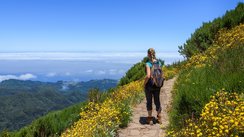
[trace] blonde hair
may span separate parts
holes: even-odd
[[[156,55],[154,54],[156,54],[154,49],[153,48],[149,48],[148,50],[148,54],[149,54],[152,60],[155,59],[156,59]]]

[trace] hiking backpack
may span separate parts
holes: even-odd
[[[164,82],[164,77],[162,69],[160,65],[159,61],[155,61],[157,62],[152,63],[151,74],[151,82],[153,86],[159,87],[159,88],[163,86]]]

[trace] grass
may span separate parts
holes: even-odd
[[[180,72],[177,82],[174,88],[172,110],[170,114],[170,119],[171,127],[177,129],[182,128],[185,124],[185,120],[191,117],[199,117],[203,108],[210,100],[210,96],[215,94],[218,91],[223,89],[226,91],[231,92],[244,93],[244,45],[240,45],[229,49],[223,52],[217,54],[217,59],[213,62],[202,67],[192,67],[184,70]]]
[[[20,129],[19,131],[11,132],[7,132],[6,130],[1,133],[0,136],[5,137],[11,136],[12,137],[24,137],[43,136],[53,136],[51,137],[59,136],[66,128],[71,126],[73,123],[79,119],[80,108],[84,107],[87,103],[88,102],[83,102],[85,103],[80,103],[67,108],[63,110],[51,112],[46,115],[35,120],[29,125]]]

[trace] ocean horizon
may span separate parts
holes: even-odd
[[[128,69],[134,65],[142,60],[147,55],[146,52],[2,52],[0,55],[0,81],[11,79],[28,80],[48,82],[65,81],[88,81],[94,79],[112,79],[117,80],[124,76]],[[184,59],[176,52],[159,52],[155,55],[159,58],[165,61],[165,64],[170,64]]]

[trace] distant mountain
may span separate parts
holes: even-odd
[[[61,84],[62,86],[62,90],[67,90],[65,91],[69,90],[76,91],[87,92],[87,89],[88,91],[91,87],[95,88],[94,87],[99,89],[100,91],[104,91],[112,87],[115,87],[117,85],[118,81],[109,79],[105,79],[101,80],[92,80],[85,82],[66,82],[60,81],[56,83],[63,83]]]
[[[76,103],[84,101],[87,99],[87,91],[92,88],[97,88],[101,91],[104,91],[117,85],[117,80],[103,79],[105,80],[93,80],[85,82],[75,82],[59,81],[55,83],[34,81],[9,80],[3,81],[0,84],[0,131],[4,129],[15,130],[20,128],[30,123],[35,119],[51,111],[65,108]]]
[[[51,89],[56,90],[60,89],[62,85],[62,83],[51,83],[47,82],[33,81],[27,80],[29,81],[16,80],[12,79],[10,80],[6,80],[1,82],[0,85],[0,96],[5,95],[14,95],[19,92],[36,92],[41,90],[39,89],[47,88]]]

